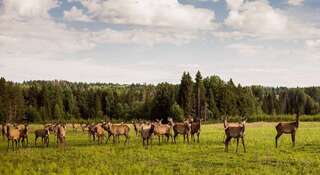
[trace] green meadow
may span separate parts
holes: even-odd
[[[13,174],[126,174],[199,174],[203,175],[208,174],[318,174],[320,171],[320,123],[316,122],[301,122],[300,126],[297,133],[297,139],[296,147],[292,147],[291,142],[291,137],[288,135],[283,135],[280,139],[278,150],[274,146],[274,138],[276,134],[275,127],[276,123],[269,123],[259,122],[246,124],[246,130],[245,141],[247,148],[247,153],[244,153],[241,143],[239,146],[239,153],[235,153],[236,146],[236,142],[232,141],[229,149],[229,153],[224,152],[224,145],[223,143],[224,133],[222,124],[214,124],[202,125],[200,139],[200,143],[183,143],[183,138],[180,136],[177,144],[163,142],[159,145],[157,139],[154,139],[152,145],[147,149],[142,147],[141,138],[135,136],[132,127],[130,132],[131,134],[129,145],[123,145],[124,139],[123,137],[120,144],[115,144],[111,143],[99,145],[95,142],[89,140],[88,135],[79,130],[75,131],[68,128],[65,148],[58,148],[55,142],[55,138],[50,135],[50,144],[48,148],[42,146],[41,144],[34,146],[34,132],[30,131],[28,148],[19,148],[17,151],[7,150],[7,141],[1,139],[0,144],[0,175]],[[31,125],[32,131],[41,125]],[[41,143],[40,138],[38,143]]]

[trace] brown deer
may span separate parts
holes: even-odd
[[[244,140],[245,128],[246,120],[244,119],[243,118],[239,125],[230,125],[228,124],[226,118],[224,122],[226,138],[224,143],[225,145],[225,151],[228,152],[228,146],[232,138],[236,138],[237,142],[236,152],[238,152],[239,139],[240,137],[243,145],[244,152],[246,152],[246,150]]]
[[[45,129],[41,129],[35,130],[35,145],[37,145],[36,143],[38,138],[41,137],[42,141],[42,145],[44,142],[48,148],[49,144],[49,138],[50,132],[49,128],[43,128]]]
[[[239,127],[241,123],[242,122],[234,123],[230,123],[226,120],[228,120],[228,118],[226,115],[224,118],[224,129],[226,132],[226,128],[229,127]],[[226,138],[226,134],[224,134],[223,143],[224,143]]]
[[[9,125],[7,125],[6,128],[6,133],[8,141],[7,151],[8,149],[9,151],[10,143],[11,140],[12,144],[12,148],[14,152],[16,146],[17,149],[18,145],[18,144],[20,136],[20,131],[17,127],[13,127]]]
[[[91,136],[94,142],[96,137],[95,126],[97,125],[93,124],[91,124],[87,126],[88,130],[88,135],[90,140],[91,138]]]
[[[98,140],[98,144],[102,144],[105,134],[105,131],[103,127],[102,128],[102,124],[97,124],[96,126],[95,124],[94,130],[96,137],[97,135]]]
[[[170,123],[166,124],[162,124],[161,121],[159,121],[155,123],[154,124],[154,135],[158,136],[159,143],[160,145],[160,137],[162,136],[166,136],[167,140],[168,143],[170,136],[172,140],[173,139],[171,131],[172,130],[173,122],[171,118],[169,118],[168,121]]]
[[[129,133],[130,129],[128,125],[122,123],[120,124],[112,124],[111,122],[107,122],[109,123],[102,125],[104,129],[108,132],[108,137],[106,143],[108,142],[111,136],[113,136],[113,143],[116,143],[115,139],[117,139],[117,143],[120,143],[119,136],[124,135],[126,139],[124,144],[129,143]]]
[[[299,114],[297,114],[296,117],[296,121],[292,122],[285,123],[281,122],[276,126],[277,135],[276,135],[275,139],[276,145],[276,149],[278,145],[278,140],[282,134],[291,134],[292,144],[294,148],[295,144],[295,138],[296,132],[299,126]]]
[[[146,149],[148,147],[149,143],[149,139],[151,139],[154,131],[155,126],[154,125],[154,124],[149,125],[151,126],[143,126],[141,130],[141,134],[143,145]],[[146,144],[145,146],[145,142],[146,140]]]
[[[1,132],[3,140],[5,140],[5,137],[8,135],[6,134],[7,132],[6,133],[7,125],[9,124],[3,123],[1,125]]]
[[[20,134],[19,141],[21,144],[21,146],[25,145],[25,140],[26,142],[27,147],[28,145],[28,136],[29,128],[28,124],[24,124],[24,128],[20,129]]]
[[[183,122],[179,123],[173,123],[173,127],[174,135],[173,140],[174,138],[174,143],[176,143],[176,137],[180,134],[184,136],[184,143],[187,137],[187,141],[189,144],[189,137],[191,130],[191,122],[193,122],[189,119],[188,119]],[[173,120],[171,119],[170,119],[171,121]]]
[[[65,146],[66,129],[66,126],[63,124],[59,124],[58,126],[57,124],[57,129],[56,129],[57,131],[57,135],[56,133],[57,137],[57,142],[58,146],[61,145]]]
[[[136,136],[139,136],[137,135],[141,132],[143,124],[141,121],[135,122],[137,121],[133,121],[133,124]]]
[[[195,133],[197,136],[197,142],[199,143],[200,132],[201,128],[201,119],[199,118],[194,119],[196,120],[192,120],[191,125],[191,139],[193,139],[195,143],[196,140],[195,137]]]

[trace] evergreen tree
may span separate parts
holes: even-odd
[[[193,84],[192,79],[189,73],[184,72],[182,77],[180,86],[179,90],[178,99],[178,103],[184,111],[185,116],[186,115],[190,115],[192,114],[193,94]]]

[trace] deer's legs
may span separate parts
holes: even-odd
[[[282,134],[283,133],[277,133],[276,138],[275,136],[276,147],[277,149],[278,144],[278,140]]]
[[[200,134],[200,132],[198,132],[197,135],[197,140],[198,138],[197,142],[199,143],[200,142],[199,140]]]
[[[125,143],[125,144],[129,144],[129,135],[125,135],[126,138]],[[148,144],[148,139],[147,141],[147,146]]]
[[[231,139],[232,138],[227,136],[225,140],[225,152],[228,152],[228,145]]]
[[[295,145],[295,132],[293,132],[292,134],[291,132],[292,144],[294,148]]]
[[[189,143],[189,134],[186,134],[187,140],[188,145]]]
[[[10,140],[8,138],[7,152],[9,150],[10,144]]]
[[[244,144],[244,139],[245,138],[241,137],[243,148],[245,153],[246,153],[245,142]]]
[[[174,138],[174,143],[176,143],[176,138],[178,134],[176,133],[174,133],[174,137],[173,140]]]
[[[236,138],[237,143],[236,152],[238,152],[239,139],[240,138]]]

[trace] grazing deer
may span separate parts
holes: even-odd
[[[142,139],[143,145],[146,149],[148,147],[149,143],[149,138],[150,140],[153,134],[155,126],[154,125],[154,124],[149,125],[151,126],[143,126],[141,132]],[[145,146],[145,141],[147,142]]]
[[[196,140],[194,135],[196,134],[197,136],[197,141],[199,144],[199,140],[201,125],[201,119],[199,118],[194,119],[196,120],[192,120],[191,125],[191,140],[193,137],[194,143]]]
[[[49,142],[49,138],[50,132],[49,128],[45,128],[43,129],[39,129],[35,131],[35,146],[37,141],[37,140],[40,136],[42,140],[42,144],[45,143],[48,148]]]
[[[112,124],[111,122],[107,122],[109,123],[102,125],[104,129],[108,132],[108,137],[106,143],[108,142],[111,136],[113,136],[113,143],[115,143],[115,138],[117,139],[117,143],[120,143],[119,136],[124,135],[126,139],[124,144],[129,143],[129,133],[130,129],[128,125],[122,123],[120,124]]]
[[[29,127],[27,123],[26,125],[25,123],[24,128],[20,129],[20,134],[19,141],[21,144],[21,146],[25,145],[25,140],[26,142],[27,147],[28,145],[28,137]]]
[[[17,127],[13,127],[9,125],[6,126],[7,130],[6,128],[6,133],[8,141],[8,142],[7,150],[9,150],[10,145],[10,141],[12,142],[12,146],[13,152],[15,147],[17,148],[18,146],[18,144],[20,136],[20,131]]]
[[[295,145],[295,138],[296,132],[299,126],[299,114],[297,114],[296,117],[296,121],[292,122],[284,123],[280,122],[276,127],[277,134],[275,138],[276,145],[276,149],[278,145],[278,140],[282,134],[291,134],[293,148]]]
[[[225,151],[228,152],[228,146],[232,138],[236,138],[237,139],[237,143],[236,152],[238,152],[239,139],[240,137],[243,145],[244,151],[245,153],[246,151],[244,140],[245,128],[246,120],[243,119],[240,123],[239,125],[229,125],[227,122],[226,117],[224,121],[224,122],[226,138],[224,144],[225,142]]]
[[[191,130],[191,120],[189,119],[186,120],[184,122],[180,123],[173,123],[174,139],[174,143],[176,143],[176,137],[180,134],[184,136],[184,143],[187,137],[187,141],[189,144],[189,137]],[[171,119],[170,119],[171,121],[173,120]]]
[[[167,140],[168,143],[169,139],[170,136],[172,140],[173,138],[171,132],[173,124],[173,122],[171,118],[168,119],[169,124],[162,124],[161,121],[159,121],[155,123],[154,124],[154,135],[158,136],[159,143],[160,145],[160,136],[166,136]]]
[[[57,126],[57,135],[56,133],[57,137],[57,142],[58,146],[62,144],[63,144],[64,147],[65,145],[66,130],[66,126],[62,124],[62,125],[60,124],[58,125]]]

